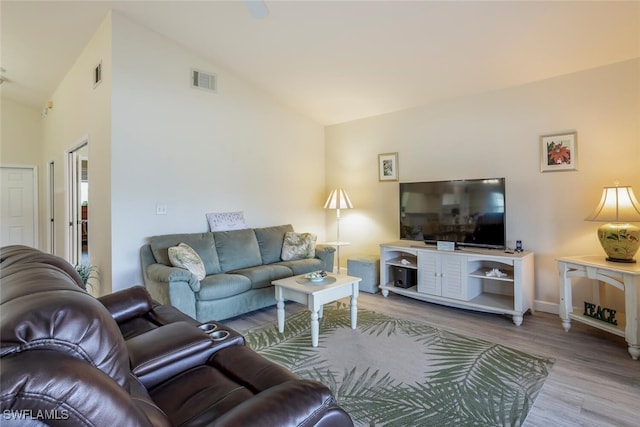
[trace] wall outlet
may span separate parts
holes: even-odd
[[[167,205],[165,204],[157,204],[156,207],[156,215],[166,215],[167,213]]]

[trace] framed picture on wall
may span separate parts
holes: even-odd
[[[576,132],[566,132],[568,133],[540,136],[541,154],[541,172],[560,171],[568,171],[577,170],[577,136]]]
[[[379,171],[379,181],[398,181],[398,152],[395,153],[386,153],[378,155]]]

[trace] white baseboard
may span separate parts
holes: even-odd
[[[544,312],[559,315],[559,304],[545,301],[540,301],[536,300],[535,302],[534,300],[534,307],[536,311]]]

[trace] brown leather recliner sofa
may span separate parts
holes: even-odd
[[[218,330],[226,329],[229,333],[227,339],[217,342],[199,328],[200,324],[172,307],[155,303],[143,287],[134,287],[97,299],[85,292],[81,279],[70,265],[60,258],[23,246],[8,246],[0,249],[0,408],[2,421],[20,420],[20,425],[101,426],[353,426],[351,419],[336,403],[328,388],[318,382],[301,379],[246,347],[242,335],[214,321]]]

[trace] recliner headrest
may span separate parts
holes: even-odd
[[[117,324],[107,309],[96,299],[78,287],[73,278],[68,275],[66,271],[49,262],[41,262],[37,252],[32,258],[21,253],[18,259],[12,259],[9,266],[5,269],[6,258],[2,260],[2,283],[0,287],[0,334],[1,340],[0,357],[34,349],[50,349],[64,352],[86,361],[104,372],[121,385],[126,384],[129,368],[128,356],[125,343]]]

